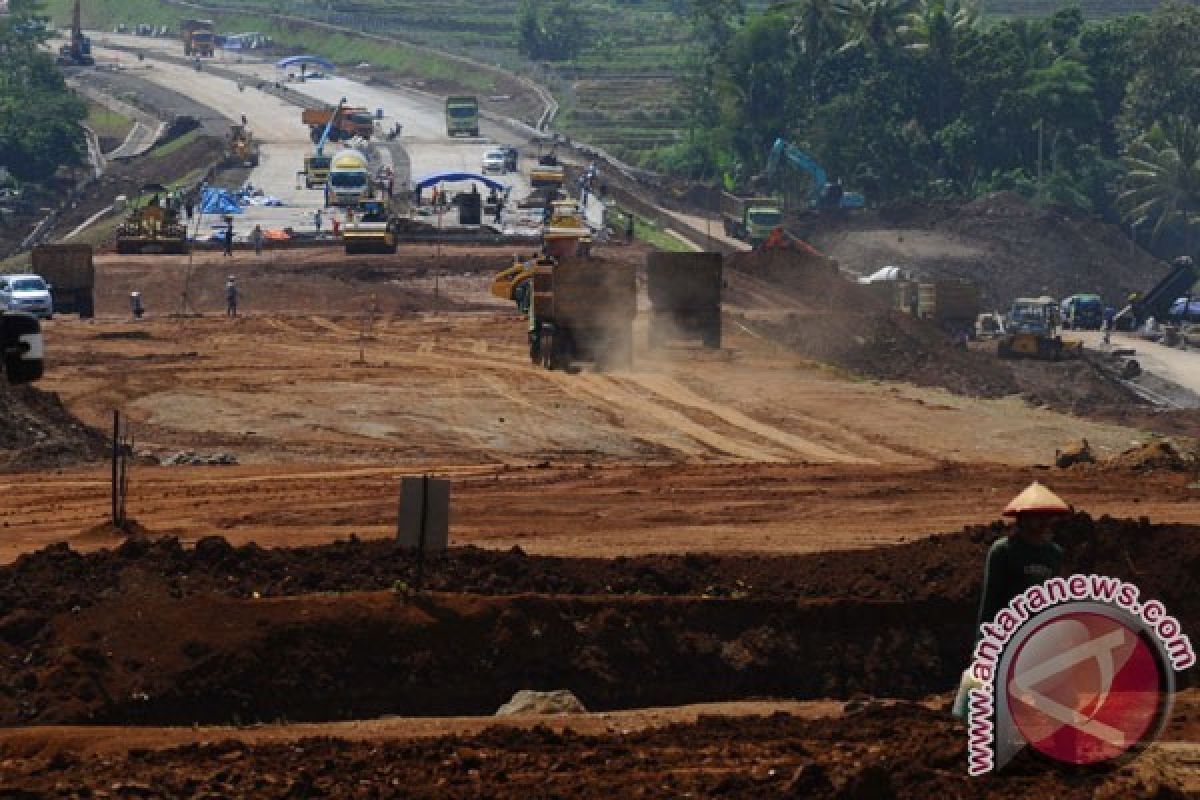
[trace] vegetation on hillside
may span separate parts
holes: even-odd
[[[1078,6],[1069,6],[1047,17],[981,22],[975,0],[789,0],[758,14],[746,15],[739,0],[690,0],[689,19],[699,51],[691,64],[687,139],[658,153],[654,166],[675,174],[745,187],[764,170],[772,144],[779,136],[811,154],[851,189],[862,190],[870,202],[975,195],[998,189],[1013,189],[1038,200],[1115,215],[1119,185],[1138,186],[1122,208],[1131,221],[1156,225],[1165,213],[1168,225],[1200,206],[1200,184],[1137,177],[1125,152],[1137,155],[1144,167],[1180,127],[1169,119],[1200,120],[1200,87],[1191,80],[1200,68],[1200,10],[1189,4],[1168,3],[1149,15],[1086,21]],[[1169,191],[1177,196],[1152,199],[1147,195]]]
[[[87,115],[86,106],[66,86],[53,58],[38,47],[47,39],[48,31],[38,3],[33,0],[11,0],[8,15],[0,16],[0,166],[22,181],[43,181],[52,177],[59,168],[83,163],[85,155],[79,124]]]

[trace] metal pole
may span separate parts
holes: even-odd
[[[115,527],[120,525],[118,506],[118,498],[119,482],[118,467],[120,428],[120,419],[119,410],[114,409],[113,416],[112,450],[111,455],[111,513],[112,523]]]

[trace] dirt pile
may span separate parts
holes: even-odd
[[[918,204],[853,215],[841,220],[823,218],[806,238],[845,266],[866,274],[886,265],[897,265],[916,270],[920,276],[931,279],[966,279],[981,285],[986,304],[1002,310],[1016,297],[1046,294],[1058,297],[1080,292],[1100,292],[1110,304],[1116,304],[1132,290],[1145,291],[1165,273],[1166,265],[1131,244],[1120,228],[1093,218],[1056,209],[1039,209],[1012,192],[997,192],[964,204]]]
[[[0,381],[0,469],[27,469],[60,467],[103,458],[107,449],[106,436],[82,423],[68,412],[56,394],[28,386],[14,387]]]
[[[773,558],[684,556],[609,560],[533,558],[517,552],[453,551],[429,564],[429,584],[442,592],[413,597],[411,558],[388,542],[352,542],[302,549],[233,548],[213,537],[186,551],[172,540],[131,539],[115,550],[82,556],[61,546],[25,557],[0,573],[0,720],[7,724],[38,722],[164,723],[342,719],[390,714],[490,714],[519,689],[571,688],[588,709],[606,709],[768,696],[809,698],[869,695],[915,698],[951,687],[971,644],[983,553],[1003,528],[995,525],[885,549]],[[1200,622],[1200,541],[1195,528],[1076,516],[1061,523],[1056,535],[1068,554],[1067,570],[1123,576],[1164,602],[1188,630]]]
[[[17,797],[39,792],[88,795],[95,786],[111,787],[115,796],[164,797],[207,796],[273,798],[318,797],[373,797],[395,786],[411,797],[580,798],[638,797],[643,798],[712,797],[838,799],[953,797],[1010,800],[1038,797],[1085,800],[1097,797],[1178,796],[1138,782],[1128,770],[1102,769],[1076,775],[1021,755],[998,778],[971,778],[965,773],[965,732],[948,716],[915,704],[872,704],[840,718],[806,720],[787,714],[743,718],[701,717],[697,722],[635,732],[587,735],[540,726],[525,730],[498,726],[473,736],[450,736],[421,741],[355,742],[328,738],[303,740],[298,743],[249,745],[236,740],[160,751],[136,751],[119,758],[83,758],[62,753],[7,760],[0,793],[11,788]]]
[[[1182,449],[1169,439],[1157,439],[1137,447],[1132,448],[1108,460],[1106,466],[1138,472],[1149,472],[1161,470],[1176,472],[1188,472],[1200,469],[1200,462],[1195,452],[1189,452]]]

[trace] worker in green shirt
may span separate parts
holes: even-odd
[[[989,622],[1015,597],[1027,589],[1058,575],[1062,566],[1063,550],[1050,539],[1055,521],[1072,512],[1072,507],[1036,480],[1012,500],[1003,512],[1003,516],[1014,517],[1016,521],[1014,532],[997,540],[989,550],[984,576],[978,624]]]

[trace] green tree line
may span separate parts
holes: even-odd
[[[40,14],[40,5],[34,0],[11,0],[8,15],[0,16],[0,164],[20,180],[39,181],[52,177],[59,167],[83,164],[85,153],[79,124],[86,116],[86,106],[66,85],[53,57],[41,47],[49,36],[46,18]]]
[[[1043,18],[982,21],[976,0],[791,0],[748,15],[740,0],[691,0],[684,12],[693,30],[695,46],[687,64],[689,129],[685,141],[659,152],[654,167],[672,174],[744,187],[764,168],[772,143],[779,136],[813,155],[830,174],[876,203],[915,198],[970,197],[998,189],[1012,189],[1045,203],[1063,204],[1155,226],[1190,222],[1200,205],[1200,148],[1194,123],[1200,119],[1200,8],[1170,1],[1153,14],[1087,22],[1076,5]]]

